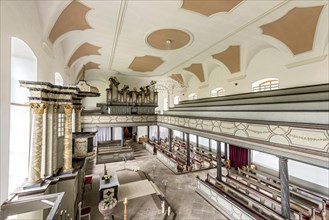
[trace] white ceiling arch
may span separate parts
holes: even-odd
[[[180,73],[184,76],[191,75],[183,69],[195,63],[206,64],[208,69],[209,60],[213,54],[219,53],[231,45],[240,45],[243,50],[241,50],[241,71],[245,71],[254,54],[263,47],[259,45],[254,45],[246,42],[257,42],[264,41],[269,45],[279,49],[285,57],[291,57],[291,62],[301,59],[313,58],[315,53],[307,53],[293,59],[287,47],[277,40],[261,34],[260,26],[279,19],[292,9],[298,7],[304,7],[324,6],[320,17],[316,35],[314,50],[323,55],[323,48],[326,48],[328,32],[328,1],[324,0],[312,1],[305,0],[301,1],[274,0],[262,1],[242,1],[230,10],[226,12],[214,13],[210,17],[182,7],[184,1],[173,1],[169,0],[157,1],[128,1],[124,0],[114,1],[97,1],[79,0],[80,3],[91,9],[86,14],[86,20],[92,29],[70,31],[61,35],[55,42],[53,46],[55,51],[61,51],[66,63],[79,45],[89,43],[101,47],[99,57],[93,56],[84,57],[75,62],[69,71],[78,77],[83,63],[94,62],[100,64],[100,70],[88,70],[86,74],[106,74],[116,71],[119,75],[132,76],[143,78],[154,77],[167,77],[173,74]],[[189,32],[193,39],[188,45],[176,50],[158,50],[150,47],[146,42],[147,36],[153,31],[166,28],[173,28]],[[45,37],[49,34],[58,17],[72,1],[36,1],[35,3],[39,9]],[[165,62],[152,71],[143,73],[128,68],[135,57],[146,55],[159,57]],[[205,70],[204,75],[207,82],[211,70]]]

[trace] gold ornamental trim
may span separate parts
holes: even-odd
[[[64,111],[65,115],[70,114],[72,114],[73,109],[73,105],[69,104],[67,104],[63,106]]]
[[[44,114],[46,109],[47,109],[47,105],[42,103],[34,103],[30,104],[30,106],[32,110],[33,114]]]

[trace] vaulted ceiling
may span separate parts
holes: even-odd
[[[169,77],[183,85],[185,75],[190,75],[197,78],[201,83],[205,81],[205,77],[203,63],[211,59],[219,65],[226,67],[231,74],[241,71],[242,54],[242,45],[248,40],[261,38],[280,48],[285,48],[290,57],[297,57],[313,50],[316,37],[320,31],[328,36],[328,29],[321,29],[320,25],[321,21],[323,26],[328,25],[328,2],[320,0],[316,1],[304,1],[274,0],[260,1],[226,0],[193,0],[129,1],[125,0],[117,1],[84,1],[36,1],[43,24],[45,42],[54,50],[61,49],[68,69],[75,79],[82,77],[82,69],[85,64],[86,75],[92,75],[114,73],[130,76],[147,77]]]

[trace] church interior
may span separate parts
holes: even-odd
[[[0,219],[45,219],[49,220],[112,219],[162,219],[194,220],[257,219],[329,220],[329,135],[328,0],[187,0],[135,1],[121,0],[111,1],[85,0],[49,1],[1,0],[0,77],[0,144]]]

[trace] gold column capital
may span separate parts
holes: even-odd
[[[54,104],[53,107],[54,113],[58,113],[58,111],[60,107],[60,105],[58,104]]]
[[[32,110],[33,114],[44,114],[46,109],[47,109],[47,105],[43,103],[31,103],[30,106]]]
[[[71,104],[65,104],[64,106],[63,104],[64,113],[67,114],[72,114],[73,109],[73,105]]]
[[[74,108],[75,112],[81,112],[82,108],[82,106],[80,105],[76,105],[78,106],[74,106]]]

